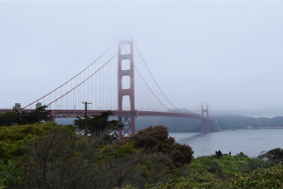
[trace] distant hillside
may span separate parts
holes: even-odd
[[[238,115],[217,115],[219,116],[214,116],[215,122],[211,121],[210,124],[210,130],[212,131],[223,130],[244,129],[249,126],[255,129],[262,127],[274,127],[276,126],[283,127],[283,117],[281,116],[276,117],[272,118],[257,118],[249,117]],[[139,130],[145,128],[149,126],[159,125],[163,125],[167,127],[169,132],[201,132],[201,121],[192,119],[184,118],[179,118],[157,117],[140,117],[136,119],[136,129]]]
[[[217,122],[210,121],[210,130],[213,131],[222,130],[243,129],[249,126],[254,128],[265,127],[273,127],[278,126],[283,127],[283,117],[279,116],[272,118],[257,118],[249,117],[238,115],[219,115],[213,117]],[[192,119],[184,118],[160,117],[136,117],[136,131],[146,128],[150,126],[162,125],[166,126],[169,132],[201,132],[201,121]],[[55,119],[60,124],[72,124],[74,119]]]
[[[247,127],[251,127],[255,129],[262,127],[273,127],[278,126],[283,127],[283,118],[282,116],[278,116],[273,118],[264,118],[262,117],[258,118],[248,117],[237,115],[224,115],[220,116],[214,116],[214,117],[217,121],[219,129],[220,127],[222,130],[231,129],[242,129]]]
[[[186,118],[181,118],[161,117],[138,117],[136,120],[136,130],[140,130],[145,128],[149,126],[163,125],[166,126],[169,132],[196,132],[200,131],[201,123],[201,121],[199,120],[190,119]]]

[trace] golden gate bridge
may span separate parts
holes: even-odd
[[[141,116],[183,117],[184,118],[190,118],[202,121],[202,132],[210,132],[209,123],[209,115],[208,106],[201,106],[201,114],[190,112],[184,112],[180,110],[170,101],[162,90],[146,63],[137,46],[132,39],[118,40],[111,46],[93,62],[77,74],[65,82],[46,94],[23,107],[13,107],[25,111],[29,111],[36,107],[43,105],[47,105],[48,109],[51,110],[51,115],[55,118],[75,118],[84,116],[84,106],[83,101],[88,102],[92,102],[89,106],[87,113],[88,116],[96,115],[107,110],[111,110],[121,123],[124,124],[124,129],[119,132],[120,136],[127,136],[135,133],[135,118]],[[134,62],[134,50],[136,50],[144,66],[143,68],[137,66]],[[0,109],[0,113],[12,110]],[[146,80],[149,78],[154,81],[150,83]],[[68,68],[64,71],[68,73]],[[144,73],[147,74],[146,78]]]

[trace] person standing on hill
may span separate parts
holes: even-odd
[[[221,159],[222,155],[222,151],[221,153],[220,149],[217,153],[218,158]]]

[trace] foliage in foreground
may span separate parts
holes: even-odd
[[[31,125],[17,125],[6,127],[0,127],[0,176],[1,174],[0,186],[7,186],[11,188],[17,188],[15,187],[24,183],[24,174],[22,166],[21,168],[21,163],[23,159],[28,152],[29,145],[38,140],[47,137],[51,131],[57,131],[62,130],[67,133],[75,133],[76,128],[70,125],[63,127],[58,125],[54,122],[49,122],[45,123],[38,123]]]
[[[224,154],[220,160],[216,155],[199,157],[196,159],[188,166],[184,169],[182,170],[188,169],[190,173],[199,174],[206,172],[207,172],[211,173],[215,175],[219,178],[228,178],[234,176],[238,173],[248,173],[256,169],[264,167],[265,163],[257,158],[250,158],[245,155],[239,154],[235,156],[230,156],[226,154]]]
[[[180,167],[191,162],[193,158],[193,152],[190,146],[183,144],[183,145],[176,142],[174,138],[170,137],[167,128],[164,126],[156,126],[154,127],[149,127],[145,129],[140,131],[131,137],[125,138],[124,142],[133,142],[134,146],[139,149],[143,149],[146,150],[146,153],[152,153],[159,154],[161,159],[168,165],[166,166],[173,168]]]
[[[206,172],[199,174],[190,174],[187,176],[172,179],[158,186],[152,188],[159,189],[167,188],[170,189],[174,189],[197,188],[283,188],[283,182],[282,180],[283,176],[283,165],[279,164],[268,168],[255,170],[250,173],[240,173],[228,179],[220,179],[215,175],[211,173]]]
[[[159,153],[147,151],[142,148],[136,148],[133,142],[127,142],[123,143],[119,142],[108,144],[104,135],[94,136],[96,137],[77,134],[75,126],[62,126],[55,123],[38,123],[33,125],[18,125],[0,128],[0,135],[1,141],[0,146],[3,163],[2,168],[0,171],[4,178],[10,178],[1,180],[1,185],[10,188],[107,188],[122,187],[131,184],[138,187],[142,187],[146,184],[165,181],[169,174],[168,165],[162,161],[166,156],[165,154],[161,155]],[[7,171],[7,165],[11,171]],[[11,165],[9,161],[13,161]]]
[[[0,171],[0,188],[115,188],[154,188],[158,189],[169,188],[262,188],[283,188],[283,168],[281,164],[282,149],[271,150],[260,156],[263,158],[250,158],[241,153],[235,156],[223,155],[222,160],[214,156],[206,156],[193,159],[191,148],[176,143],[174,139],[169,137],[166,128],[162,126],[151,127],[121,141],[115,141],[110,145],[104,136],[86,136],[77,134],[75,126],[62,126],[55,123],[38,123],[31,125],[18,125],[7,127],[0,127],[0,148],[1,152]]]
[[[274,165],[279,164],[277,163],[283,162],[283,149],[277,148],[270,150],[265,153],[264,153],[260,155],[259,156],[260,159],[265,161],[267,165],[267,166]]]
[[[273,164],[273,166],[267,166],[266,162],[259,158],[250,158],[241,153],[239,155],[233,156],[224,155],[222,159],[218,159],[217,156],[205,156],[195,159],[192,163],[181,169],[179,169],[180,172],[176,174],[170,179],[163,183],[158,186],[153,186],[151,187],[157,189],[166,188],[178,189],[181,188],[283,188],[283,170],[282,161],[277,164]]]
[[[58,129],[61,129],[61,126],[59,126],[54,122],[48,122],[46,123],[38,123],[30,125],[16,125],[8,127],[2,126],[4,127],[0,127],[0,159],[4,160],[4,161],[21,159],[20,158],[25,154],[27,147],[27,145],[33,141],[38,137],[43,137],[47,135],[50,131]],[[69,125],[64,127],[64,130],[70,130],[75,133],[75,127]]]
[[[16,163],[12,161],[9,161],[5,163],[1,160],[0,161],[0,189],[5,188],[3,187],[8,186],[12,188],[20,187],[24,182],[23,176],[24,178],[24,171],[19,168],[18,168]]]
[[[93,149],[98,145],[99,145],[85,137],[78,135],[74,132],[68,132],[62,127],[60,128],[49,132],[47,136],[38,138],[30,144],[25,155],[22,160],[21,166],[25,173],[26,185],[31,188],[33,187],[38,188],[74,188],[78,186],[85,188],[92,185],[85,185],[91,182],[95,167],[91,162],[94,161],[96,153]]]

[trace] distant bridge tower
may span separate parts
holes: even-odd
[[[118,109],[119,113],[118,116],[119,122],[123,124],[124,125],[124,129],[123,130],[119,132],[119,136],[121,137],[133,135],[135,132],[135,118],[136,114],[135,105],[134,82],[134,73],[133,50],[133,42],[132,38],[127,40],[120,40],[118,44]],[[127,99],[129,100],[130,106],[130,112],[125,111],[124,107],[123,106],[124,100],[128,100]],[[129,81],[129,86],[123,86],[123,80],[128,81]],[[124,98],[125,97],[129,96],[128,97],[130,98]]]
[[[206,119],[202,119],[202,130],[200,131],[205,132],[210,132],[209,123],[209,112],[208,105],[206,105],[206,109],[205,110],[202,104],[201,110],[201,114],[203,118],[207,118]]]

